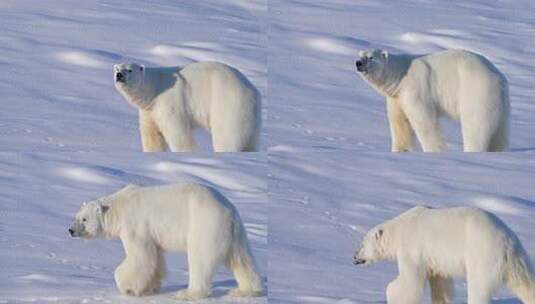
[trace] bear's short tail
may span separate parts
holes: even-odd
[[[535,274],[533,266],[531,263],[527,254],[519,241],[517,241],[514,249],[510,250],[506,253],[506,261],[505,282],[508,288],[525,304],[535,304]]]
[[[245,228],[239,218],[233,222],[233,239],[227,262],[227,266],[232,272],[238,284],[239,293],[243,296],[262,296],[264,291],[262,279],[258,273],[257,266],[251,252],[248,241]]]

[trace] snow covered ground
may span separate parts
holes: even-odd
[[[532,99],[535,94],[535,20],[533,16],[535,2],[528,0],[507,1],[465,0],[442,1],[438,0],[405,1],[371,0],[354,1],[336,0],[303,1],[269,0],[269,54],[268,75],[270,104],[268,109],[267,134],[268,148],[273,151],[319,151],[342,150],[390,151],[390,140],[384,99],[371,89],[356,73],[355,64],[357,49],[382,48],[394,53],[421,54],[451,48],[461,48],[471,50],[485,55],[509,78],[512,108],[511,149],[515,151],[534,150],[533,135],[535,131],[535,104]],[[457,125],[448,122],[444,125],[447,140],[453,150],[460,150],[460,131]]]
[[[242,217],[263,278],[267,281],[267,179],[266,157],[261,154],[235,155],[222,155],[218,157],[186,156],[165,154],[85,153],[36,154],[28,153],[0,153],[0,303],[178,303],[172,297],[178,289],[186,288],[188,275],[185,255],[178,253],[167,254],[169,274],[159,295],[137,299],[121,295],[115,287],[113,272],[124,256],[120,241],[72,239],[66,231],[81,203],[107,195],[130,183],[150,185],[188,181],[194,181],[217,188],[234,203]],[[214,298],[199,303],[267,303],[266,297],[247,299],[226,299],[221,297],[236,284],[231,274],[222,266],[214,278]]]
[[[2,110],[0,114],[0,151],[141,151],[136,111],[128,105],[113,87],[113,63],[134,61],[151,66],[167,66],[182,65],[201,60],[215,60],[234,66],[244,73],[261,92],[267,105],[267,49],[266,0],[231,0],[175,1],[171,0],[143,1],[139,0],[53,1],[31,0],[27,1],[0,1],[0,90],[2,97]],[[207,135],[200,133],[199,137],[205,151],[209,143]]]
[[[535,177],[535,122],[535,21],[533,0],[499,1],[473,0],[424,0],[402,1],[372,0],[223,0],[183,1],[163,0],[26,1],[0,0],[0,91],[2,98],[0,117],[0,152],[0,182],[0,303],[42,303],[175,303],[171,296],[188,281],[184,254],[169,254],[169,274],[160,295],[139,299],[121,296],[114,287],[113,272],[123,255],[119,241],[71,239],[66,231],[81,202],[106,195],[128,183],[157,184],[193,180],[217,187],[235,203],[243,218],[264,280],[269,276],[270,303],[385,303],[384,287],[396,274],[396,267],[388,262],[363,268],[352,266],[352,255],[365,231],[374,225],[395,216],[419,202],[434,206],[473,205],[495,212],[519,235],[531,257],[535,259],[535,195],[532,188]],[[388,153],[390,142],[384,100],[361,80],[354,68],[357,51],[369,47],[419,54],[450,48],[463,48],[486,55],[509,78],[512,107],[511,150],[529,152],[518,155],[506,154],[395,155]],[[201,60],[217,60],[239,68],[263,94],[263,116],[262,149],[271,153],[240,155],[171,155],[134,153],[141,150],[136,113],[113,88],[112,64],[132,60],[149,66],[182,65]],[[220,298],[235,284],[230,274],[222,269],[215,277],[215,298],[203,302],[234,303],[238,300]],[[445,121],[446,138],[453,150],[461,150],[459,126]],[[518,303],[507,291],[501,290],[493,303],[506,304]],[[456,303],[464,303],[466,287],[458,280]],[[198,133],[204,151],[210,150],[207,134]],[[238,301],[242,303],[267,303],[267,297]]]
[[[353,266],[352,259],[354,252],[364,234],[375,225],[394,217],[418,203],[435,207],[476,206],[495,213],[518,235],[531,258],[535,263],[535,194],[532,189],[535,178],[535,154],[490,154],[412,155],[401,156],[388,153],[362,153],[340,152],[336,153],[276,153],[269,156],[270,179],[268,183],[269,195],[269,259],[270,303],[385,303],[385,289],[387,284],[397,276],[396,264],[386,262],[363,267]],[[493,303],[508,304],[521,303],[505,290],[500,290]],[[466,303],[466,287],[463,280],[456,280],[457,295],[454,303]],[[431,303],[427,297],[425,303]]]

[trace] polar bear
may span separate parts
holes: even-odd
[[[517,236],[499,219],[491,213],[472,207],[461,207],[445,209],[435,209],[417,206],[396,217],[373,228],[365,236],[360,247],[354,255],[354,264],[368,264],[384,260],[397,260],[399,276],[388,285],[386,293],[388,303],[416,304],[421,302],[427,279],[430,284],[433,303],[449,303],[453,293],[453,277],[466,277],[468,292],[468,304],[490,304],[491,295],[499,285],[504,284],[525,303],[535,304],[535,275],[529,259]]]
[[[384,50],[373,49],[359,52],[360,57],[356,62],[356,68],[365,81],[386,98],[391,137],[391,151],[396,152],[411,151],[412,143],[415,134],[424,152],[434,152],[447,150],[447,146],[442,137],[438,118],[443,115],[460,121],[463,141],[463,148],[465,152],[505,151],[508,147],[509,117],[510,110],[508,82],[503,74],[483,56],[463,50],[449,50],[422,56],[399,55],[389,54]]]
[[[225,197],[214,189],[197,184],[189,183],[149,187],[130,185],[109,196],[83,204],[69,230],[72,237],[94,238],[103,237],[121,239],[126,256],[115,272],[115,281],[121,293],[136,296],[148,295],[158,292],[165,273],[164,251],[181,251],[187,253],[189,273],[188,288],[178,291],[177,298],[183,300],[192,300],[208,297],[211,293],[211,280],[219,265],[224,264],[233,274],[239,286],[230,291],[228,295],[241,297],[262,295],[263,284],[249,246],[245,230],[237,210]]]
[[[159,67],[149,68],[134,63],[114,65],[115,87],[131,106],[139,110],[139,122],[143,151],[147,152],[164,151],[168,149],[173,152],[190,152],[196,149],[196,144],[192,133],[195,127],[201,127],[211,134],[213,149],[216,152],[258,151],[261,122],[261,95],[250,81],[239,71],[229,66],[215,62],[200,62],[187,65],[183,68],[175,67]]]

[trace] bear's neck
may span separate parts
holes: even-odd
[[[110,208],[110,210],[104,214],[103,218],[102,219],[102,225],[104,233],[104,237],[110,239],[114,239],[119,238],[120,234],[120,230],[119,223],[120,223],[116,210],[117,206],[113,206],[116,208]]]
[[[130,104],[136,108],[143,110],[150,110],[154,103],[157,95],[158,85],[160,76],[156,72],[149,68],[145,68],[141,84],[137,87],[133,89],[126,89],[124,93],[124,97]]]
[[[383,224],[383,228],[385,232],[384,232],[379,245],[379,250],[382,260],[394,261],[397,257],[398,248],[399,244],[398,243],[399,237],[396,235],[398,231],[393,226],[392,228],[391,222],[386,222],[388,223]]]
[[[387,65],[385,71],[385,75],[382,75],[380,80],[374,82],[376,86],[378,86],[379,91],[386,97],[396,97],[400,90],[400,84],[405,77],[410,66],[411,61],[412,57],[404,55],[394,55],[392,54],[388,56]]]

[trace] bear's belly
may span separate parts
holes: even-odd
[[[456,277],[463,277],[466,275],[466,271],[464,258],[453,252],[448,255],[444,255],[439,257],[432,257],[428,258],[426,262],[427,266],[427,271],[429,275],[436,275]]]
[[[176,251],[183,252],[187,251],[187,240],[185,236],[184,236],[170,235],[172,236],[168,236],[160,238],[159,243],[161,248],[166,251]]]

